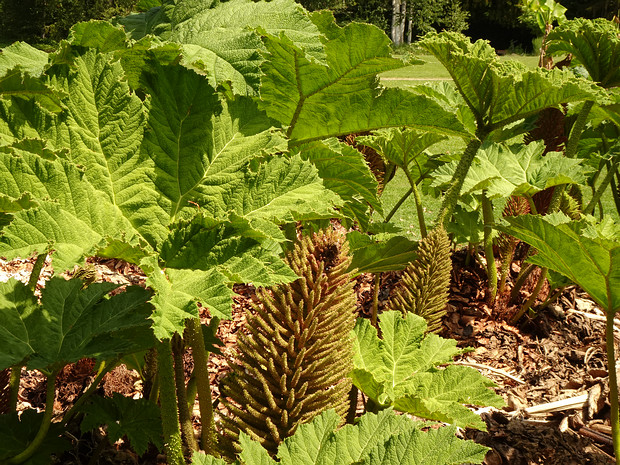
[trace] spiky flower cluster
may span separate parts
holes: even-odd
[[[445,315],[448,298],[450,278],[452,267],[449,238],[442,226],[431,231],[420,243],[417,251],[418,255],[417,259],[408,265],[403,274],[402,281],[388,307],[393,310],[398,310],[404,313],[410,312],[426,319],[429,332],[438,332],[441,327],[441,319]]]
[[[344,418],[348,405],[347,395],[352,386],[348,374],[352,369],[352,347],[351,332],[355,321],[353,284],[347,271],[352,259],[347,255],[348,247],[342,236],[332,232],[325,232],[303,239],[288,256],[288,264],[301,278],[290,284],[256,292],[262,305],[255,307],[255,315],[249,314],[246,327],[249,332],[238,337],[238,357],[229,364],[233,371],[221,383],[222,402],[230,414],[222,418],[222,450],[232,452],[241,429],[259,442],[275,455],[278,444],[285,438],[292,435],[300,424],[306,423],[326,409],[333,408]]]

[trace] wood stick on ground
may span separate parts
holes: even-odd
[[[537,414],[542,414],[562,411],[572,409],[578,409],[582,408],[586,405],[588,398],[588,394],[586,393],[581,395],[557,401],[538,405],[526,408],[525,412],[530,415]]]
[[[609,446],[613,446],[613,441],[611,437],[603,433],[598,432],[587,427],[581,427],[578,432],[582,435],[590,438],[598,442]]]
[[[462,361],[458,361],[453,363],[455,364],[472,367],[483,370],[487,370],[494,373],[507,377],[521,384],[526,384],[526,382],[519,378],[506,372],[503,370],[486,365],[481,364],[474,362]]]

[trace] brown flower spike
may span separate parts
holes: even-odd
[[[355,323],[353,283],[347,270],[352,259],[348,256],[348,247],[342,235],[330,231],[303,238],[287,258],[288,264],[301,277],[293,283],[277,286],[270,291],[262,289],[257,292],[261,305],[255,307],[256,315],[248,314],[246,329],[250,332],[239,336],[237,359],[229,363],[233,371],[221,382],[222,402],[230,413],[222,418],[221,444],[224,452],[229,455],[235,451],[240,429],[244,431],[274,454],[283,439],[292,435],[300,424],[306,423],[326,409],[334,408],[344,419],[348,406],[347,395],[352,385],[348,376],[352,368],[352,345],[351,332]]]

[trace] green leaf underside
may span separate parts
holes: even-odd
[[[356,231],[352,231],[346,235],[350,245],[351,253],[353,257],[350,270],[356,270],[356,274],[370,272],[375,273],[389,271],[402,270],[417,257],[416,251],[417,244],[402,236],[395,236],[385,241],[376,241],[370,236]]]
[[[583,184],[589,171],[583,167],[581,159],[568,159],[558,152],[551,152],[543,155],[545,147],[543,142],[533,142],[525,146],[521,145],[506,146],[501,144],[486,144],[478,151],[475,159],[467,174],[462,188],[461,195],[479,194],[486,190],[486,195],[490,198],[508,197],[513,195],[530,197],[547,188],[562,184]],[[434,181],[432,185],[436,187],[449,185],[456,169],[457,162],[452,162],[439,168],[433,173]]]
[[[0,311],[3,315],[1,331],[12,344],[2,348],[0,367],[5,368],[28,359],[28,369],[38,369],[56,367],[87,357],[107,358],[135,348],[135,341],[123,338],[115,338],[114,334],[130,328],[137,329],[148,326],[148,316],[151,309],[146,305],[150,292],[138,287],[130,287],[124,292],[110,298],[103,298],[112,290],[119,286],[109,283],[96,283],[82,290],[83,283],[80,279],[68,280],[53,277],[42,292],[41,305],[38,305],[25,285],[15,280],[0,284],[2,307]]]
[[[620,234],[616,233],[614,239],[593,235],[586,235],[589,224],[584,220],[577,222],[567,222],[567,217],[554,216],[550,218],[530,215],[506,218],[510,225],[501,229],[536,248],[539,254],[529,258],[532,262],[551,269],[566,276],[586,291],[605,311],[620,312],[620,242],[618,238]]]
[[[424,432],[420,429],[423,423],[413,421],[388,409],[376,415],[371,413],[364,414],[356,425],[346,425],[334,432],[340,420],[333,411],[326,411],[311,422],[300,426],[295,434],[283,442],[279,448],[276,461],[256,442],[252,441],[244,432],[240,436],[241,453],[240,462],[249,465],[324,465],[381,464],[435,464],[440,465],[468,463],[481,463],[488,449],[473,442],[457,439],[455,427],[446,427]],[[195,463],[203,465],[224,465],[216,460],[201,456]]]
[[[312,140],[388,127],[409,125],[462,136],[467,135],[458,120],[429,98],[398,89],[382,89],[378,87],[377,73],[401,67],[404,63],[391,57],[390,42],[386,35],[374,26],[353,23],[343,28],[330,29],[325,47],[327,66],[316,62],[286,37],[269,35],[263,39],[269,53],[261,71],[266,75],[262,78],[261,93],[263,107],[270,117],[276,119],[286,126],[293,146]]]
[[[543,109],[565,103],[589,99],[596,99],[600,92],[592,85],[585,81],[575,79],[568,73],[555,70],[549,71],[540,69],[528,70],[516,62],[500,63],[496,57],[494,49],[485,41],[480,40],[472,44],[463,34],[445,32],[440,34],[429,34],[419,43],[423,48],[434,55],[448,71],[479,124],[483,125],[490,129],[495,129],[538,112]]]
[[[134,399],[125,397],[118,393],[114,393],[113,398],[94,397],[90,403],[83,407],[82,411],[85,415],[80,425],[82,432],[90,431],[102,425],[107,425],[106,431],[109,441],[113,443],[126,436],[129,440],[132,448],[140,456],[147,450],[149,442],[155,444],[160,450],[163,446],[161,437],[162,433],[160,413],[157,405],[147,399]]]
[[[355,329],[353,383],[382,406],[392,405],[398,409],[424,418],[435,419],[461,426],[467,425],[484,429],[485,425],[479,417],[461,404],[490,405],[503,405],[502,399],[487,388],[493,384],[474,370],[458,366],[450,366],[445,369],[436,369],[437,365],[445,364],[462,351],[456,347],[456,342],[431,334],[424,336],[426,324],[423,318],[410,314],[403,318],[400,313],[391,311],[382,313],[380,325],[383,339],[378,339],[376,330],[365,320],[358,320]]]

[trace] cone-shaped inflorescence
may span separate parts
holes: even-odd
[[[221,387],[221,400],[229,413],[221,419],[221,448],[226,456],[234,452],[240,430],[246,432],[274,454],[279,443],[285,438],[292,435],[300,424],[306,423],[326,409],[334,408],[343,418],[348,408],[348,393],[351,387],[351,381],[348,375],[352,369],[352,340],[350,335],[355,323],[353,283],[346,271],[352,261],[347,254],[348,247],[342,236],[333,232],[322,232],[310,238],[304,238],[287,257],[288,263],[301,278],[290,284],[256,292],[262,305],[255,307],[255,315],[247,314],[247,333],[239,336],[237,360],[230,362],[232,373],[223,379]]]
[[[396,291],[396,295],[390,300],[389,309],[398,310],[404,313],[411,312],[426,319],[429,332],[438,332],[441,327],[441,319],[445,315],[448,297],[450,278],[452,267],[449,239],[443,227],[439,226],[429,233],[427,237],[420,241],[417,259],[408,265],[403,274],[401,283]]]

